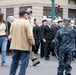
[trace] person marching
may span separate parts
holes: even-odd
[[[59,63],[57,74],[58,75],[63,75],[64,69],[65,71],[65,75],[71,75],[71,71],[72,69],[71,65],[72,57],[72,51],[74,48],[75,42],[76,28],[74,29],[73,27],[72,29],[71,20],[70,18],[64,18],[63,20],[64,24],[64,28],[63,26],[60,30],[58,30],[56,35],[55,38],[55,47],[54,51],[57,59],[58,59]]]
[[[9,38],[10,32],[11,24],[13,23],[14,19],[14,17],[12,16],[8,16],[7,21],[7,33]],[[8,38],[7,47],[7,54],[9,57],[10,53],[13,53],[11,52],[10,51],[10,42]]]
[[[44,43],[42,39],[44,38],[42,38],[43,36],[43,32],[42,32],[44,28],[44,27],[47,23],[47,19],[46,18],[42,20],[42,25],[40,27],[40,37],[41,41],[40,39],[41,44],[40,53],[40,57],[43,58],[44,56]]]
[[[42,31],[42,39],[44,43],[44,52],[45,60],[50,60],[50,55],[49,57],[51,49],[52,38],[51,25],[51,19],[47,19],[47,25],[45,25]]]
[[[40,22],[36,19],[34,19],[34,23],[33,30],[33,34],[35,41],[35,49],[33,49],[35,54],[37,54],[39,49],[40,43],[40,28],[38,24]]]

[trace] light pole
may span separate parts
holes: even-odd
[[[52,0],[52,22],[54,20],[55,12],[55,0]]]

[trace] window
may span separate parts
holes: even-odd
[[[6,19],[7,21],[7,17],[10,16],[14,16],[14,8],[6,8]]]
[[[76,0],[68,0],[68,4],[76,4]]]
[[[75,21],[75,25],[76,23],[76,10],[74,9],[69,9],[68,14],[69,17]]]
[[[51,7],[43,7],[43,16],[50,17],[51,17]]]
[[[32,8],[32,6],[23,6],[25,7],[20,7],[19,10],[24,9],[26,10],[28,8]]]
[[[52,14],[51,13],[51,7],[43,7],[43,16],[50,17],[50,19]],[[57,16],[63,17],[63,9],[61,8],[60,7],[59,12],[58,14],[55,14],[55,17],[59,17]]]

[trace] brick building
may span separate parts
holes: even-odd
[[[18,18],[18,13],[20,9],[25,8],[26,9],[30,7],[31,9],[32,7],[33,12],[33,16],[38,18],[40,21],[43,17],[44,16],[51,17],[51,12],[52,0],[0,0],[0,12],[3,12],[4,13],[6,18],[8,18],[6,17],[11,15],[15,17],[16,18]],[[54,16],[60,16],[64,18],[65,17],[69,16],[69,17],[74,19],[75,21],[76,19],[76,0],[55,0],[55,4],[59,4],[60,6],[60,12],[56,15]]]

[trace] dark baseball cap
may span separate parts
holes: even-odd
[[[25,14],[27,14],[29,13],[25,10],[23,9],[19,11],[19,16],[21,16]]]

